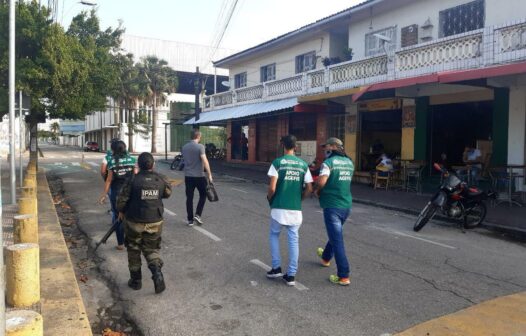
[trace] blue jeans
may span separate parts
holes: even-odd
[[[274,269],[281,266],[281,260],[279,242],[279,236],[282,228],[286,228],[288,235],[288,252],[289,258],[287,275],[292,276],[296,275],[298,266],[299,246],[299,231],[300,225],[283,225],[271,218],[269,239],[272,262],[272,268]]]
[[[343,234],[343,226],[351,212],[351,209],[347,209],[325,208],[323,212],[326,229],[329,240],[325,247],[322,257],[325,261],[330,261],[334,255],[337,267],[337,273],[338,277],[349,277],[350,271],[350,266],[345,253]]]
[[[119,191],[120,190],[115,190],[114,188],[110,188],[109,197],[111,205],[112,215],[112,226],[117,224],[115,232],[117,239],[118,245],[124,245],[124,228],[121,220],[118,219],[118,212],[116,208],[116,201]]]

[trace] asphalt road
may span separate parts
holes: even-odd
[[[104,260],[101,265],[104,274],[114,282],[117,293],[125,303],[128,313],[146,335],[353,335],[362,336],[391,334],[427,320],[444,315],[492,298],[526,290],[526,245],[504,240],[483,229],[463,233],[455,227],[439,223],[430,223],[419,234],[412,231],[414,216],[356,204],[345,228],[345,242],[352,269],[351,284],[348,288],[329,284],[328,276],[335,273],[335,265],[327,269],[319,266],[315,248],[325,245],[326,237],[321,211],[315,198],[304,201],[304,222],[300,232],[300,261],[296,287],[288,287],[281,280],[266,280],[264,267],[269,264],[268,231],[269,209],[265,198],[266,186],[224,176],[216,176],[215,180],[221,202],[205,204],[204,226],[190,228],[185,225],[184,186],[175,187],[173,196],[164,203],[166,209],[162,251],[167,289],[162,295],[155,295],[147,266],[143,264],[143,290],[136,292],[127,287],[128,276],[126,253],[115,250],[116,242],[114,236],[97,252]],[[45,147],[41,167],[63,178],[67,198],[79,213],[81,229],[92,239],[98,240],[110,226],[108,207],[95,204],[104,187],[98,169],[103,155],[99,153],[84,153],[57,147]],[[158,171],[172,178],[182,178],[182,173],[170,171],[167,165],[159,164]],[[282,257],[286,261],[286,236],[282,235]]]

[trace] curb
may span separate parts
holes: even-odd
[[[44,335],[61,335],[64,331],[73,332],[77,335],[91,336],[92,332],[69,253],[55,208],[45,173],[39,171],[38,178],[39,233],[40,239],[40,249],[41,303],[41,312],[44,322]]]
[[[524,229],[516,228],[505,226],[490,221],[486,221],[478,227],[492,231],[509,235],[509,236],[522,241],[526,241],[526,230]],[[420,211],[410,208],[399,207],[382,203],[372,201],[353,197],[353,202],[360,204],[381,208],[388,210],[394,211],[416,216],[420,215]],[[454,224],[459,224],[458,220],[447,217],[441,215],[437,215],[433,219],[443,222]]]

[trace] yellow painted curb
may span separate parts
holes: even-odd
[[[13,236],[15,244],[24,243],[33,243],[38,244],[38,227],[37,223],[36,216],[32,214],[24,214],[20,215],[13,216],[14,222],[14,234]]]
[[[23,197],[18,199],[19,210],[18,213],[21,214],[32,214],[38,217],[38,209],[37,198],[35,197]]]
[[[19,189],[18,187],[21,196],[24,197],[31,197],[35,198],[36,196],[36,188],[34,187],[20,187]]]
[[[41,315],[36,312],[27,310],[17,310],[13,311],[6,312],[6,336],[43,336],[43,320]]]
[[[39,247],[37,244],[28,243],[24,244],[17,244],[6,247],[6,300],[8,304],[13,307],[28,307],[40,301],[40,287],[39,256]]]
[[[416,326],[394,336],[519,336],[526,335],[526,292],[516,294],[502,297],[481,303],[458,312],[435,319]]]

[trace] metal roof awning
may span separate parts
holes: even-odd
[[[242,118],[291,108],[298,104],[298,99],[295,97],[286,99],[264,102],[237,106],[214,110],[209,112],[201,113],[198,121],[195,121],[195,117],[185,122],[184,125],[216,123],[216,122]]]

